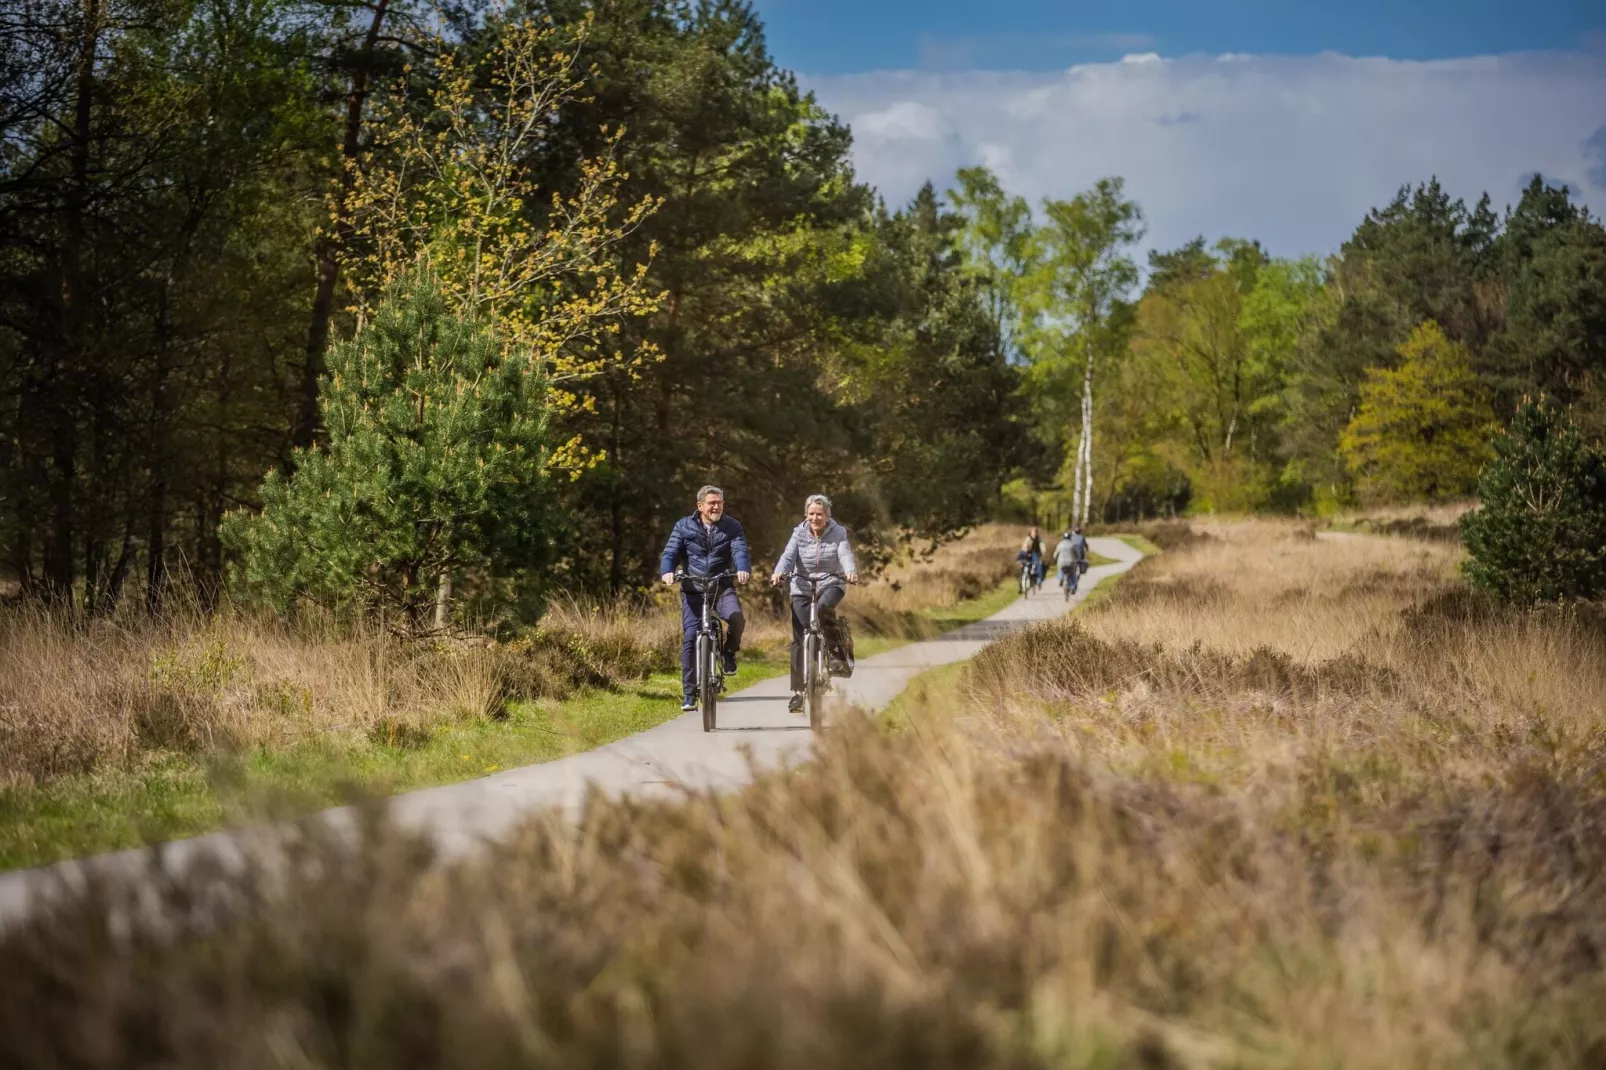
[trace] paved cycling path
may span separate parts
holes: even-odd
[[[428,833],[445,853],[455,853],[502,835],[533,813],[554,807],[576,815],[592,786],[612,796],[668,796],[690,789],[730,790],[751,781],[754,771],[794,764],[809,757],[813,740],[804,717],[787,711],[788,680],[783,676],[758,683],[719,701],[718,730],[704,734],[699,713],[684,714],[652,729],[587,752],[466,781],[402,794],[388,801],[390,814],[399,826]],[[886,708],[922,671],[970,658],[994,638],[1029,623],[1063,616],[1100,582],[1131,568],[1143,554],[1117,538],[1092,538],[1090,548],[1116,563],[1091,568],[1071,601],[1050,583],[1033,598],[1015,601],[994,616],[931,640],[911,643],[859,661],[852,679],[834,681],[839,700],[872,713]],[[148,849],[135,849],[0,876],[0,923],[25,911],[33,887],[94,872],[137,871],[151,861]],[[228,861],[255,844],[269,843],[280,828],[264,826],[220,832],[164,845],[161,852],[170,863],[181,866],[204,854]],[[313,816],[340,827],[354,827],[355,813],[347,807]]]

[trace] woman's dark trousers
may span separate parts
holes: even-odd
[[[803,644],[811,613],[811,600],[809,596],[792,594],[791,690],[795,692],[803,690],[804,684],[803,659]],[[820,591],[820,620],[830,657],[843,657],[835,608],[845,596],[845,588],[838,586],[829,586]]]

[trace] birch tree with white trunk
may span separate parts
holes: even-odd
[[[1095,386],[1101,369],[1121,353],[1132,314],[1128,297],[1138,282],[1138,267],[1128,252],[1145,233],[1139,206],[1125,198],[1122,179],[1106,178],[1069,200],[1045,200],[1042,207],[1043,222],[1033,230],[1031,266],[1021,281],[1026,322],[1021,333],[1046,431],[1067,444],[1071,431],[1071,403],[1079,392],[1076,447],[1067,472],[1060,480],[1072,493],[1072,522],[1086,524],[1093,514],[1095,443]]]

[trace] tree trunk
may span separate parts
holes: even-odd
[[[352,233],[348,218],[349,200],[354,184],[366,99],[370,92],[370,74],[374,52],[388,9],[389,0],[380,0],[372,7],[372,18],[353,68],[348,95],[341,161],[342,168],[337,192],[332,233],[325,231],[319,238],[316,251],[317,283],[302,375],[300,403],[292,440],[295,446],[306,448],[312,445],[320,423],[319,412],[318,382],[323,370],[339,273],[339,262]]]
[[[70,177],[66,191],[64,244],[62,251],[62,289],[55,351],[49,372],[51,467],[48,496],[51,508],[51,524],[44,555],[45,587],[53,598],[71,607],[75,577],[75,560],[76,406],[71,398],[79,385],[74,371],[86,302],[83,263],[95,78],[101,15],[99,0],[84,0],[82,33],[79,44],[70,157]]]
[[[102,611],[106,616],[115,612],[120,601],[135,554],[135,544],[134,531],[136,520],[132,510],[128,516],[122,539],[119,555],[108,582]]]
[[[146,596],[146,610],[153,615],[160,611],[168,578],[165,559],[166,549],[168,470],[167,432],[169,419],[170,396],[168,379],[171,366],[171,319],[169,301],[170,276],[164,279],[159,293],[156,352],[152,391],[152,412],[150,428],[150,462],[152,474],[148,507]]]
[[[613,398],[611,460],[613,474],[610,497],[611,553],[609,582],[611,594],[617,596],[622,589],[623,575],[624,536],[623,527],[623,472],[621,454],[622,427],[620,387],[616,379],[613,383]]]
[[[1093,491],[1093,428],[1092,380],[1093,362],[1089,354],[1084,380],[1083,405],[1083,424],[1085,431],[1083,438],[1083,468],[1085,481],[1081,497],[1082,501],[1082,510],[1078,522],[1086,527],[1090,516]]]
[[[1092,469],[1092,446],[1093,424],[1092,390],[1093,357],[1090,350],[1086,358],[1083,387],[1080,410],[1081,424],[1073,473],[1072,523],[1085,525],[1091,510],[1091,497],[1093,488]]]
[[[444,631],[449,627],[451,620],[451,605],[453,593],[453,575],[451,569],[446,569],[440,574],[434,613],[434,625],[437,630]]]

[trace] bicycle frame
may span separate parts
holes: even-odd
[[[678,570],[675,577],[683,585],[689,584],[700,594],[702,603],[696,647],[697,694],[704,732],[711,732],[717,726],[717,695],[724,687],[724,676],[719,657],[723,642],[723,623],[717,614],[716,605],[721,583],[737,575],[733,569],[712,575],[701,575]]]
[[[818,730],[822,727],[824,695],[829,688],[829,676],[825,662],[825,640],[820,618],[820,584],[811,576],[801,573],[782,574],[783,580],[797,579],[801,583],[806,583],[810,591],[810,618],[804,634],[803,663],[805,705],[811,730]]]

